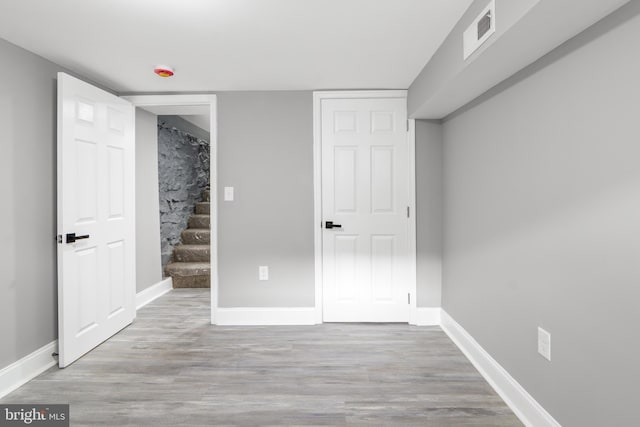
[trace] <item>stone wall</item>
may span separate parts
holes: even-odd
[[[209,172],[210,158],[209,141],[196,137],[188,130],[192,125],[179,117],[171,116],[158,116],[158,159],[160,210],[161,244],[161,252],[163,269],[170,260],[174,247],[180,243],[181,233],[187,226],[189,218],[193,212],[196,202],[200,201],[202,192],[209,184],[210,176]]]

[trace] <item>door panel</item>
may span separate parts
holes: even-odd
[[[130,103],[63,73],[58,74],[58,236],[59,366],[65,367],[132,322],[135,315],[135,225],[134,198],[134,111]],[[67,244],[67,233],[88,237]]]
[[[406,213],[408,198],[407,172],[408,168],[408,144],[406,126],[406,98],[382,98],[378,99],[323,99],[321,104],[322,188],[323,221],[331,221],[343,227],[323,230],[323,321],[338,321],[379,322],[405,322],[409,320],[408,288],[406,262],[408,255],[408,220]]]

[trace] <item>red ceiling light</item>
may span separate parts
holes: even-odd
[[[161,77],[170,77],[174,75],[174,71],[172,67],[163,65],[159,65],[154,68],[154,73]]]

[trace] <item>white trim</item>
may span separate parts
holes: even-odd
[[[233,308],[218,308],[217,313],[217,325],[245,325],[313,325],[318,323],[316,317],[316,307],[310,307],[274,308],[264,307],[237,307]]]
[[[140,309],[154,300],[172,290],[173,286],[171,276],[141,291],[136,294],[136,310]]]
[[[197,105],[209,105],[216,102],[216,95],[208,94],[195,94],[191,95],[139,95],[123,96],[122,98],[126,99],[132,103],[137,107],[158,106],[180,106],[184,105],[188,106]]]
[[[409,319],[409,323],[413,325],[420,325],[418,316],[417,297],[417,234],[416,211],[416,192],[415,147],[416,140],[415,123],[415,119],[408,119],[408,169],[407,177],[408,181],[408,202],[410,213],[408,223],[408,243],[409,247],[408,254],[408,269],[409,291],[411,295]]]
[[[314,194],[314,247],[315,269],[315,323],[323,323],[322,302],[323,295],[322,288],[323,284],[322,269],[322,165],[321,127],[322,111],[321,104],[323,99],[328,99],[407,98],[408,90],[360,90],[358,91],[313,91],[313,142]],[[410,281],[409,290],[412,294],[412,301],[409,314],[410,324],[415,317],[415,305],[417,301],[416,264],[415,232],[416,228],[415,215],[415,120],[410,120],[408,141],[409,145],[408,155],[409,169],[408,179],[410,180],[408,202],[412,212],[409,224],[409,233]]]
[[[314,188],[314,247],[315,269],[315,301],[316,319],[317,323],[323,323],[323,294],[322,290],[323,276],[322,247],[322,168],[321,121],[321,102],[323,98],[321,92],[313,92],[313,158]]]
[[[407,98],[408,94],[408,90],[357,90],[353,91],[314,91],[313,95],[314,97],[314,105],[316,105],[316,101],[320,102],[323,99],[362,99],[373,98],[377,99],[384,98]]]
[[[217,96],[212,94],[192,94],[188,95],[135,95],[122,97],[133,103],[135,107],[156,106],[208,105],[210,109],[210,184],[211,182],[210,192],[213,208],[210,213],[211,230],[217,230],[218,219],[217,188],[218,179],[217,174],[218,170],[217,165],[217,139],[218,135],[217,116]],[[211,233],[211,324],[216,324],[216,315],[218,308],[218,288],[219,284],[218,269],[218,244],[217,233]]]
[[[57,365],[57,361],[51,354],[58,351],[58,341],[55,340],[8,366],[0,370],[0,399],[25,384],[53,366]]]
[[[437,326],[441,325],[441,307],[416,307],[414,315],[412,325],[421,326]]]
[[[218,177],[218,148],[217,97],[213,96],[210,102],[210,199],[212,208],[210,211],[210,246],[211,253],[210,262],[211,270],[210,279],[211,295],[210,293],[211,320],[211,324],[216,324],[218,305],[219,286],[218,251],[218,193],[217,189]]]
[[[525,426],[532,427],[560,427],[559,423],[521,386],[503,367],[486,352],[468,332],[442,309],[441,318],[441,327],[448,336],[460,349],[485,379],[505,402]]]

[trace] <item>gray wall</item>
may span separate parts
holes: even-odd
[[[637,340],[640,321],[640,55],[637,42],[640,38],[640,1],[631,3],[532,65],[444,123],[444,191],[445,195],[443,308],[467,330],[526,389],[564,426],[628,426],[637,424],[640,345]],[[536,353],[536,326],[544,327],[552,336],[552,359],[550,363]]]
[[[442,206],[443,202],[442,163],[443,159],[442,126],[439,122],[422,120],[416,120],[416,194],[417,248],[417,307],[441,307],[442,261]]]
[[[3,197],[0,212],[0,272],[0,368],[5,367],[57,338],[57,306],[56,227],[56,75],[62,68],[0,39],[0,56],[3,67],[3,74],[0,80],[0,121],[2,153],[0,157],[0,193]]]
[[[158,175],[158,143],[157,116],[137,107],[136,112],[136,265],[137,293],[161,281],[162,277],[160,246],[160,233]]]
[[[218,94],[218,168],[219,218],[218,223],[219,243],[219,307],[310,307],[314,305],[313,190],[313,125],[311,92],[282,92],[227,92]],[[258,281],[258,269],[259,265],[268,265],[270,269],[270,281]],[[224,202],[222,197],[225,186],[235,187],[235,202]]]

